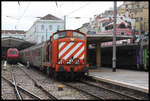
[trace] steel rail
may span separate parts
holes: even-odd
[[[120,85],[113,84],[109,82],[96,79],[91,76],[87,76],[86,79],[87,77],[86,81],[81,81],[84,82],[89,83],[93,85],[94,82],[94,86],[95,85],[99,87],[103,87],[105,89],[111,90],[111,91],[125,96],[136,100],[147,100],[148,98],[148,94],[138,91],[135,90],[131,88],[127,88]],[[99,84],[101,85],[98,85]]]
[[[5,99],[2,95],[1,98],[2,100],[6,100]]]
[[[79,81],[85,84],[99,88],[101,88],[109,91],[123,96],[127,97],[131,99],[138,100],[142,100],[133,96],[131,96],[121,93],[121,92],[110,89],[109,89],[105,87],[95,85],[90,83],[86,81]]]
[[[22,91],[24,92],[33,98],[35,98],[41,100],[41,98],[35,95],[21,87],[17,85],[17,88]],[[15,86],[14,83],[2,76],[2,78],[12,86]]]
[[[106,100],[104,98],[94,95],[86,91],[79,88],[73,86],[64,82],[60,82],[63,84],[70,87],[71,88],[75,89],[82,92],[87,94],[88,95],[92,96],[93,97],[97,99],[95,100]]]
[[[39,84],[35,81],[37,80],[34,80],[23,68],[19,68],[33,81],[35,86],[42,90],[46,95],[49,95],[47,96],[54,100],[59,100],[57,98],[50,93]]]
[[[13,72],[13,65],[11,65],[11,75],[12,81],[14,85],[15,90],[17,98],[21,100],[23,99],[20,93],[17,88],[16,82]]]

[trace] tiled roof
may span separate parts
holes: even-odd
[[[15,34],[23,34],[27,33],[23,30],[1,30],[1,33],[4,34],[10,34],[8,33]]]
[[[45,16],[40,18],[42,20],[61,20],[61,19],[54,16],[50,14],[49,14]]]

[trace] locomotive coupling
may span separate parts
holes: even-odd
[[[72,67],[70,69],[72,73],[74,71],[74,67]]]

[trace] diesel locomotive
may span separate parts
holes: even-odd
[[[21,62],[25,64],[29,64],[40,69],[41,70],[46,71],[46,73],[52,77],[57,78],[63,77],[64,78],[69,79],[80,78],[86,74],[86,73],[88,74],[89,65],[87,64],[86,59],[87,52],[86,51],[87,45],[86,34],[83,33],[75,30],[61,30],[63,31],[58,31],[54,33],[53,34],[50,38],[50,39],[45,42],[39,44],[20,51],[20,58]]]

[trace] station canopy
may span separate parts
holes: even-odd
[[[32,43],[28,41],[22,39],[11,37],[5,37],[1,39],[1,44],[2,46],[0,47],[9,48],[16,48],[20,50],[23,49],[27,48],[33,45],[35,45],[35,43]],[[87,37],[87,42],[90,43],[104,42],[113,41],[113,35],[108,35],[104,34],[106,35],[100,34],[93,34],[95,35],[91,34],[93,35],[88,34]],[[117,40],[132,39],[133,37],[134,36],[120,35],[116,35],[116,40]]]
[[[87,42],[90,43],[104,42],[108,42],[113,41],[113,35],[109,34],[87,34]],[[128,35],[130,36],[126,35],[116,35],[116,41],[119,40],[131,39],[134,37],[130,35]]]
[[[5,38],[1,38],[1,47],[4,48],[17,48],[19,50],[27,48],[33,45],[35,45],[35,43],[33,43],[26,41],[22,39],[11,37],[3,37]]]

